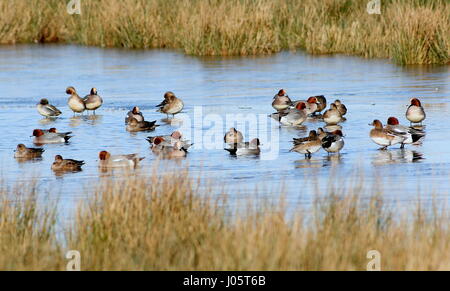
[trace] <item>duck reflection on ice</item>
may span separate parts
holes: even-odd
[[[373,159],[372,164],[375,165],[385,165],[389,164],[408,163],[412,163],[419,162],[424,159],[423,154],[414,150],[404,149],[394,149],[396,150],[378,151],[373,155]]]

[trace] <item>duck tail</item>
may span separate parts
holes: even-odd
[[[68,136],[64,136],[65,143],[66,142],[68,142],[70,138],[74,137],[72,136],[66,135]]]
[[[230,154],[235,155],[237,151],[237,148],[224,148],[224,150],[228,151]]]
[[[413,143],[416,143],[420,141],[424,136],[425,135],[419,134],[412,134],[412,139]]]

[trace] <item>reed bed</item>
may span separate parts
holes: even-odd
[[[64,256],[67,250],[76,250],[81,253],[81,270],[366,270],[368,260],[366,256],[369,249],[381,252],[381,270],[450,270],[450,222],[446,209],[431,205],[429,209],[420,204],[404,214],[395,213],[383,203],[383,196],[380,192],[364,193],[362,185],[337,189],[330,186],[328,193],[318,193],[312,206],[289,209],[280,193],[273,193],[273,199],[265,201],[248,199],[244,205],[237,205],[224,194],[212,192],[201,179],[193,179],[186,170],[163,175],[141,176],[132,175],[120,180],[103,179],[92,193],[88,193],[90,198],[79,205],[74,219],[63,228],[64,235],[57,235],[55,215],[56,207],[40,208],[36,200],[37,191],[35,184],[13,189],[3,189],[0,204],[0,270],[64,270],[67,262]]]
[[[285,49],[293,50],[302,49],[314,54],[340,53],[371,58],[389,58],[397,64],[448,64],[450,60],[450,4],[445,0],[381,0],[381,14],[369,14],[366,9],[368,1],[352,0],[189,0],[81,0],[81,14],[68,15],[66,6],[69,1],[53,0],[7,0],[0,2],[0,44],[61,42],[93,46],[135,48],[168,48],[179,49],[189,55],[250,55],[275,53]]]

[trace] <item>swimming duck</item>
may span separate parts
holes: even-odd
[[[99,154],[99,167],[104,168],[127,167],[132,168],[136,168],[139,162],[145,158],[146,157],[141,157],[137,154],[114,155],[111,155],[109,152],[105,151],[101,151]]]
[[[81,166],[84,165],[84,161],[75,160],[71,159],[65,159],[60,155],[55,155],[55,160],[50,168],[54,171],[79,171],[81,170]]]
[[[164,94],[164,99],[159,105],[155,106],[160,108],[156,111],[159,112],[164,113],[168,116],[170,113],[174,117],[177,113],[181,112],[184,106],[184,104],[182,100],[176,97],[174,93],[169,91]]]
[[[279,111],[268,116],[281,123],[279,124],[290,126],[298,126],[302,124],[307,118],[306,108],[306,104],[303,102],[298,102],[295,108],[290,108],[283,111]]]
[[[83,112],[86,108],[85,104],[83,100],[77,93],[74,87],[71,86],[66,89],[66,94],[67,94],[71,95],[68,100],[68,105],[71,110],[75,113],[83,113]]]
[[[162,137],[155,137],[151,145],[152,152],[161,156],[165,158],[170,158],[185,157],[187,153],[187,148],[183,146],[182,142],[180,140],[176,141],[173,145],[169,143]]]
[[[424,131],[401,125],[399,123],[398,119],[395,117],[389,117],[387,121],[387,125],[385,127],[388,131],[393,133],[394,134],[398,134],[404,137],[405,137],[405,139],[401,144],[401,148],[404,148],[405,143],[406,144],[413,144],[420,141],[425,135]]]
[[[259,145],[260,147],[260,140],[257,138],[253,138],[250,142],[246,142],[236,143],[231,145],[231,148],[225,148],[226,151],[230,152],[231,155],[241,156],[242,155],[258,155],[260,154],[260,150]]]
[[[145,121],[138,122],[135,118],[130,118],[128,123],[126,127],[126,130],[130,132],[147,131],[151,131],[156,130],[154,129],[160,125],[158,125],[156,124],[156,120],[151,122]]]
[[[403,143],[405,141],[406,137],[402,135],[394,133],[384,128],[383,127],[382,123],[378,120],[374,120],[371,125],[375,127],[370,131],[370,136],[373,141],[377,144],[381,146],[382,146],[381,150],[386,150],[388,146],[391,146],[399,143]]]
[[[37,105],[37,110],[40,115],[47,117],[56,117],[60,115],[61,113],[61,111],[54,106],[50,104],[49,103],[48,99],[43,98],[40,101]]]
[[[338,99],[334,101],[334,103],[342,116],[346,115],[347,111],[347,109],[345,105]]]
[[[97,90],[96,88],[92,88],[89,95],[85,96],[83,99],[83,101],[85,105],[86,110],[90,110],[93,111],[94,116],[95,114],[95,110],[97,110],[102,105],[103,101],[101,97],[97,94]]]
[[[418,123],[422,124],[422,122],[426,117],[426,115],[424,109],[421,105],[420,99],[414,98],[412,100],[411,98],[411,103],[408,108],[406,112],[406,117],[411,123]]]
[[[42,154],[45,150],[41,148],[28,148],[23,144],[18,144],[15,151],[14,157],[17,158],[38,158],[42,157]]]
[[[43,130],[39,129],[35,129],[32,136],[34,136],[35,137],[33,141],[36,144],[46,144],[59,143],[63,143],[68,142],[71,137],[74,137],[69,135],[71,132],[60,133],[54,132],[46,132],[46,134]]]
[[[326,125],[334,125],[342,121],[342,116],[335,103],[331,103],[330,105],[330,109],[324,112],[323,117],[324,121],[328,124]]]
[[[284,89],[280,89],[278,93],[273,97],[272,107],[276,110],[278,111],[282,111],[289,108],[292,105],[292,101],[291,100]]]
[[[174,131],[172,134],[164,136],[148,136],[146,140],[151,144],[153,144],[153,141],[157,138],[159,138],[161,142],[160,143],[161,145],[168,146],[174,146],[176,142],[180,142],[182,147],[186,149],[193,145],[189,140],[186,140],[182,139],[182,134],[178,131]]]
[[[230,128],[230,130],[225,134],[224,138],[224,142],[228,144],[234,144],[243,142],[243,137],[242,133],[234,128]]]
[[[298,141],[294,140],[294,147],[289,151],[292,152],[294,151],[299,153],[304,154],[306,159],[310,159],[312,154],[320,150],[321,146],[321,142],[315,131],[310,131],[309,138],[303,142],[301,143],[295,143]]]
[[[336,130],[332,132],[327,134],[326,135],[321,141],[322,145],[322,148],[329,153],[335,153],[335,152],[339,153],[340,150],[344,147],[344,143],[343,134],[341,130]]]
[[[144,117],[142,113],[139,108],[140,107],[135,106],[134,108],[127,113],[127,117],[125,119],[125,124],[128,124],[129,120],[132,118],[136,119],[139,123],[140,122],[144,121]]]

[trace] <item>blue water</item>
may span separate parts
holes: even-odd
[[[167,171],[188,167],[193,176],[201,174],[239,199],[257,190],[262,198],[283,192],[291,203],[307,203],[316,193],[328,188],[330,180],[336,185],[356,183],[363,173],[365,187],[369,189],[382,188],[385,195],[390,199],[413,205],[418,198],[427,199],[434,195],[446,198],[450,189],[449,177],[450,171],[450,126],[448,122],[450,90],[450,66],[397,66],[386,60],[370,60],[345,56],[313,56],[302,53],[285,52],[271,56],[253,57],[194,57],[167,50],[139,50],[107,49],[60,45],[0,46],[0,121],[3,139],[0,145],[1,174],[6,183],[38,177],[41,190],[60,200],[65,207],[72,208],[79,199],[85,199],[84,190],[95,186],[101,175],[97,169],[98,152],[105,149],[114,154],[137,152],[146,157],[139,172],[150,173],[155,165]],[[314,154],[311,160],[305,160],[303,155],[289,152],[292,138],[304,135],[311,129],[324,126],[323,122],[311,120],[305,122],[303,129],[280,127],[266,116],[274,111],[271,106],[272,96],[281,88],[285,88],[292,99],[304,99],[309,96],[323,94],[331,102],[338,98],[344,102],[349,110],[347,121],[342,124],[346,144],[340,157],[328,157],[324,151]],[[376,118],[384,122],[390,116],[397,116],[403,124],[407,124],[404,114],[411,97],[420,97],[428,116],[424,123],[427,134],[422,146],[408,146],[404,151],[395,146],[388,151],[380,151],[368,136],[371,127],[367,124]],[[68,145],[46,145],[43,160],[21,163],[13,158],[13,151],[19,142],[32,147],[32,129],[56,127],[60,131],[73,131],[74,136]],[[178,128],[179,123],[184,135],[194,143],[186,159],[179,161],[157,161],[144,137],[151,135],[168,134]],[[232,157],[223,148],[222,140],[225,130],[233,125],[238,113],[249,122],[239,124],[247,139],[258,136],[263,144],[263,153],[260,158]],[[96,87],[105,101],[95,117],[74,117],[66,104],[68,96],[64,93],[67,86],[74,86],[81,96],[87,95],[91,87]],[[160,120],[166,116],[155,111],[155,105],[161,101],[164,92],[170,90],[184,100],[185,108],[175,124],[168,124]],[[155,132],[130,134],[125,130],[124,117],[133,106],[139,106],[147,120],[157,120],[160,125]],[[49,169],[56,153],[68,158],[85,160],[86,164],[81,172],[56,175]],[[64,112],[56,121],[45,120],[36,111],[36,103],[44,97]]]

